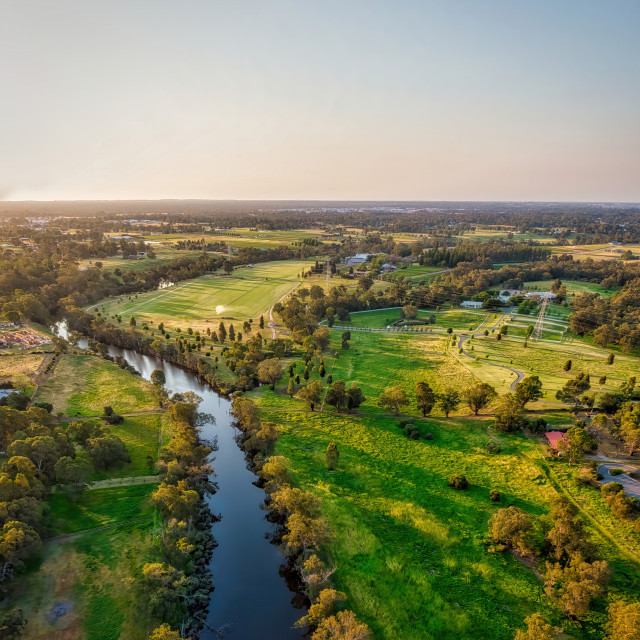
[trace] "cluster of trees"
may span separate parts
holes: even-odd
[[[66,427],[58,425],[46,409],[35,407],[22,411],[0,406],[0,448],[6,452],[6,459],[0,468],[0,583],[11,578],[16,568],[21,566],[25,558],[39,550],[41,538],[47,531],[44,516],[44,502],[52,485],[57,482],[67,490],[72,500],[84,489],[95,468],[104,468],[120,461],[130,461],[123,442],[96,420],[72,423]]]
[[[158,465],[161,481],[151,497],[163,518],[152,549],[156,558],[142,566],[141,575],[131,585],[138,599],[149,615],[164,622],[150,637],[162,640],[181,637],[175,629],[183,627],[185,632],[196,634],[200,629],[213,587],[209,563],[215,544],[211,529],[213,518],[205,499],[206,495],[214,492],[215,488],[210,479],[213,470],[207,460],[216,445],[201,442],[198,433],[198,426],[206,417],[197,411],[202,398],[191,392],[174,394],[168,402],[168,411],[172,424],[172,438],[161,451]]]
[[[507,240],[494,240],[486,242],[480,242],[469,240],[459,240],[454,247],[435,247],[421,253],[419,262],[423,265],[446,267],[453,267],[462,262],[472,263],[495,262],[519,263],[546,260],[551,254],[550,248],[545,245],[540,246],[529,243],[518,243]]]
[[[574,311],[570,317],[570,325],[572,330],[580,335],[590,334],[598,344],[604,347],[610,344],[618,344],[627,353],[637,350],[640,346],[640,272],[636,278],[625,283],[620,290],[616,291],[609,297],[603,297],[595,293],[582,293],[576,296],[573,302]]]
[[[582,522],[574,505],[563,497],[558,496],[554,499],[550,515],[537,518],[517,507],[500,508],[489,520],[489,536],[495,551],[510,550],[515,553],[537,560],[544,560],[544,590],[547,597],[572,620],[583,620],[589,613],[592,600],[603,597],[610,575],[610,570],[606,561],[598,560],[595,556],[595,549],[589,542]],[[528,622],[529,631],[536,626],[544,626],[539,618]],[[537,637],[519,631],[515,638]]]

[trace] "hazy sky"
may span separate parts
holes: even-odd
[[[0,0],[0,199],[221,198],[611,200],[640,201],[640,2],[636,0],[253,0]]]

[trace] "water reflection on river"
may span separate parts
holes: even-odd
[[[199,409],[214,416],[216,421],[206,424],[201,431],[204,439],[217,439],[219,449],[214,455],[215,480],[218,486],[218,492],[208,499],[213,513],[221,515],[221,520],[213,525],[213,532],[218,545],[212,556],[212,570],[215,589],[211,596],[207,625],[224,631],[222,637],[205,627],[201,635],[202,640],[216,640],[220,637],[231,640],[299,640],[302,636],[301,631],[293,628],[293,623],[305,613],[291,604],[296,595],[289,590],[280,572],[285,559],[279,549],[268,541],[274,527],[266,520],[262,505],[264,501],[264,492],[253,484],[257,477],[247,469],[243,453],[237,445],[235,439],[236,431],[232,425],[229,400],[217,394],[191,374],[175,366],[133,351],[110,347],[109,352],[112,356],[121,355],[147,379],[155,368],[164,370],[167,388],[173,392],[193,391],[204,399]],[[79,346],[86,347],[86,341],[80,341]],[[59,334],[65,334],[63,326]]]

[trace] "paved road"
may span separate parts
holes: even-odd
[[[622,485],[627,496],[640,498],[640,482],[632,478],[628,474],[612,475],[610,474],[610,470],[615,468],[624,469],[628,471],[632,471],[638,468],[633,466],[617,463],[606,463],[598,466],[597,471],[603,476],[603,480],[598,482],[605,484],[612,482],[616,482]]]

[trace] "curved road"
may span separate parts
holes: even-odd
[[[628,474],[611,475],[610,470],[616,468],[628,471],[632,471],[637,469],[637,467],[619,463],[606,463],[598,466],[597,471],[603,476],[603,480],[599,481],[602,484],[606,484],[612,482],[616,482],[622,485],[627,496],[635,497],[640,499],[640,482],[632,478]]]
[[[495,363],[496,362],[487,361],[484,363],[504,369],[505,369],[517,375],[516,379],[510,385],[511,391],[515,390],[515,385],[522,380],[525,376],[523,372],[512,367]],[[459,339],[458,344],[458,348],[462,350],[462,354],[472,359],[476,359],[464,349],[464,343],[472,336],[464,336]],[[511,313],[511,310],[503,314],[488,330],[493,330],[497,328],[499,324],[503,321],[505,317]],[[477,330],[471,335],[476,336],[483,335],[484,331],[478,332]]]

